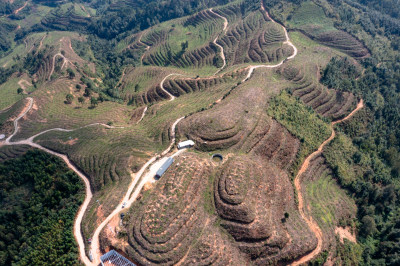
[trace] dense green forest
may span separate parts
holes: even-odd
[[[0,265],[70,265],[78,263],[77,249],[72,230],[74,218],[83,198],[83,185],[77,175],[68,169],[66,165],[59,159],[41,151],[31,150],[19,158],[0,163]]]
[[[358,203],[359,238],[364,250],[361,263],[367,265],[400,265],[400,241],[399,237],[400,227],[400,187],[399,183],[400,171],[400,56],[394,47],[387,46],[378,48],[385,50],[378,54],[374,54],[369,58],[364,59],[361,63],[366,70],[361,76],[354,65],[347,59],[333,58],[324,71],[322,77],[321,82],[328,86],[343,90],[351,91],[365,100],[366,109],[350,121],[341,126],[341,131],[351,138],[355,150],[336,139],[328,150],[326,155],[328,160],[335,172],[341,185],[349,190]],[[348,170],[344,172],[340,170],[341,163],[338,158],[339,151],[349,160],[345,163]],[[375,50],[374,43],[369,43],[370,49]],[[342,24],[350,24],[345,19]],[[349,177],[354,170],[355,176]],[[369,13],[364,14],[368,19]]]

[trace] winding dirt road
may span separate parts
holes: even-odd
[[[320,145],[318,149],[306,158],[294,180],[296,191],[297,189],[298,201],[298,208],[301,216],[306,222],[315,235],[318,241],[317,246],[312,252],[302,257],[291,264],[294,266],[303,264],[309,261],[315,257],[321,252],[323,241],[322,236],[322,232],[318,224],[314,221],[312,217],[308,217],[305,213],[304,198],[302,194],[301,185],[301,177],[305,172],[308,168],[311,160],[321,153],[324,147],[328,144],[335,138],[336,134],[334,129],[334,125],[341,123],[349,119],[358,111],[364,107],[363,99],[361,99],[357,106],[349,115],[342,119],[335,121],[331,123],[331,136]]]
[[[51,77],[54,71],[55,65],[55,59],[58,55],[59,56],[63,58],[63,63],[61,67],[62,70],[66,64],[67,65],[69,62],[69,61],[65,56],[60,53],[58,53],[54,55],[52,61],[52,68],[49,75],[48,79],[50,82],[51,78]]]
[[[294,51],[292,55],[283,60],[279,63],[275,65],[261,65],[251,66],[250,65],[248,74],[245,79],[241,81],[244,82],[248,80],[251,76],[255,69],[262,68],[276,68],[280,66],[285,62],[288,60],[294,59],[297,55],[298,51],[297,47],[291,42],[286,28],[282,25],[273,20],[270,16],[268,12],[265,8],[263,4],[263,1],[261,1],[261,9],[265,12],[267,17],[273,22],[279,25],[283,28],[285,34],[286,40],[283,44],[287,44],[292,47]]]
[[[88,178],[71,163],[67,156],[50,150],[39,145],[33,142],[36,137],[51,131],[56,131],[71,132],[71,130],[59,128],[51,129],[41,132],[27,139],[11,143],[11,139],[18,133],[18,121],[27,114],[33,105],[33,98],[26,98],[30,101],[28,106],[18,118],[14,122],[14,133],[5,140],[4,145],[19,145],[26,144],[57,156],[65,161],[69,168],[73,170],[84,181],[86,190],[85,200],[77,214],[74,226],[74,235],[78,243],[81,261],[87,265],[99,265],[100,259],[99,236],[104,227],[108,224],[111,219],[121,211],[123,202],[126,202],[126,208],[129,208],[136,199],[145,184],[153,177],[155,172],[158,168],[165,160],[167,155],[172,148],[175,142],[175,131],[177,124],[184,118],[182,117],[176,120],[171,127],[171,141],[169,147],[159,155],[154,156],[146,162],[135,176],[128,188],[121,202],[116,208],[95,230],[90,250],[93,256],[93,262],[90,261],[85,252],[85,242],[82,236],[81,227],[82,218],[92,197],[92,194]],[[298,265],[306,262],[315,257],[321,251],[322,245],[322,232],[318,225],[313,221],[312,217],[306,217],[304,210],[304,203],[303,196],[301,192],[300,177],[307,169],[312,158],[321,152],[324,147],[335,137],[335,132],[333,126],[348,119],[354,115],[359,109],[363,108],[363,101],[361,100],[356,109],[345,118],[331,123],[333,133],[314,153],[307,157],[295,179],[295,187],[298,193],[299,207],[300,214],[317,237],[318,241],[317,248],[310,253],[296,261],[291,265]],[[290,40],[286,28],[281,25],[285,33],[286,39],[284,43],[290,45],[294,51],[292,55],[275,65],[258,65],[246,67],[250,70],[246,77],[242,82],[248,81],[256,68],[275,68],[280,66],[286,61],[295,58],[297,54],[297,49]],[[163,87],[164,82],[170,77],[174,75],[182,75],[177,73],[173,73],[166,76],[160,83],[160,87],[170,98],[170,102],[176,98]],[[49,76],[49,80],[53,73],[56,57],[61,56],[64,60],[62,68],[69,62],[60,52],[53,56],[53,66]],[[224,65],[217,73],[221,71],[226,66],[226,62],[223,47],[217,44],[218,37],[213,41],[221,50],[221,56],[224,61]],[[224,25],[223,32],[226,32],[228,25],[227,19],[210,9],[213,14],[224,19]],[[269,15],[261,2],[261,8],[272,22],[276,23]],[[88,126],[101,125],[110,128],[116,128],[98,123],[87,125]],[[181,150],[171,156],[176,156],[184,151]],[[139,122],[143,119],[147,109],[146,108]],[[145,174],[150,165],[152,165],[147,173]],[[151,48],[147,45],[146,50]],[[132,190],[138,185],[135,191]],[[138,42],[141,42],[141,36]],[[144,54],[140,60],[143,60]]]
[[[213,43],[220,48],[220,55],[223,60],[223,66],[214,73],[215,76],[217,74],[225,68],[226,64],[226,59],[224,53],[224,48],[219,44],[217,42],[219,36],[218,36],[214,39]],[[215,15],[223,19],[224,21],[224,25],[223,32],[221,33],[225,34],[227,30],[228,25],[228,21],[226,17],[222,16],[219,14],[213,11],[212,7],[211,9],[208,10]]]
[[[128,189],[119,205],[113,211],[96,229],[92,238],[91,249],[91,253],[93,256],[93,261],[90,265],[98,265],[100,262],[100,257],[101,255],[99,243],[99,236],[104,227],[122,210],[122,206],[125,202],[125,208],[128,209],[136,199],[143,187],[150,179],[154,177],[155,173],[159,168],[163,164],[167,158],[161,156],[165,156],[172,148],[175,142],[175,131],[177,124],[185,117],[181,117],[175,121],[171,127],[171,139],[170,144],[166,150],[165,150],[159,155],[154,156],[147,161],[142,167],[136,175],[134,179],[129,186]],[[150,168],[150,172],[144,176],[134,192],[132,192],[138,182],[141,178],[147,168],[154,163],[156,163]],[[175,156],[179,154],[185,150],[180,150],[172,156]],[[162,159],[157,161],[160,158]]]
[[[22,10],[25,8],[28,3],[28,1],[26,1],[24,5],[21,7],[15,10],[14,13],[16,15]]]
[[[166,90],[163,86],[164,82],[171,76],[181,76],[182,74],[177,73],[173,73],[168,75],[161,81],[160,86],[160,88],[170,97],[170,101],[176,100],[175,99],[176,97],[174,96]]]
[[[81,226],[82,219],[85,212],[92,198],[92,194],[89,180],[80,170],[76,168],[74,164],[70,161],[66,155],[55,152],[44,147],[34,142],[35,138],[41,135],[51,131],[55,131],[70,132],[83,128],[100,125],[110,129],[117,128],[123,128],[110,126],[102,123],[95,123],[78,128],[69,130],[69,129],[56,128],[43,131],[24,140],[17,141],[15,142],[11,142],[11,139],[18,133],[19,129],[18,122],[32,109],[34,101],[32,97],[26,97],[29,101],[28,105],[24,109],[20,115],[14,120],[14,132],[2,143],[0,145],[28,145],[32,147],[36,148],[60,158],[66,163],[68,167],[72,170],[81,178],[85,185],[85,199],[77,213],[74,223],[74,236],[78,244],[80,256],[81,260],[87,265],[91,264],[85,253],[85,246],[84,241],[82,237]]]

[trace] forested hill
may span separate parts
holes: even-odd
[[[75,215],[82,201],[83,186],[77,175],[70,171],[62,161],[41,151],[31,150],[17,159],[0,161],[0,265],[72,265],[77,264],[77,250],[72,230]],[[9,154],[8,147],[3,147],[0,151],[2,155]]]

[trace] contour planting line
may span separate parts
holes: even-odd
[[[138,42],[146,46],[145,51],[141,57],[141,65],[143,65],[143,60],[147,51],[151,48],[150,46],[142,42],[141,40],[145,32],[143,32],[139,38]]]
[[[169,152],[173,146],[175,142],[175,131],[177,124],[185,117],[181,117],[174,122],[171,127],[171,140],[170,144],[166,150],[165,150],[159,155],[154,156],[147,161],[138,172],[135,176],[134,180],[131,183],[121,202],[117,206],[114,210],[96,229],[94,233],[92,238],[91,249],[91,253],[93,257],[93,262],[85,265],[98,265],[100,262],[100,257],[101,255],[99,243],[99,236],[104,227],[110,222],[113,217],[119,213],[122,209],[122,205],[125,203],[124,207],[128,209],[133,203],[137,197],[140,193],[143,187],[149,180],[155,176],[155,173],[165,160],[166,159],[165,155]],[[142,179],[136,189],[132,194],[132,192],[138,182],[141,178],[147,168],[154,163],[155,163]],[[186,149],[183,149],[178,151],[171,156],[172,157],[176,156],[183,152]]]
[[[248,80],[251,76],[255,69],[260,68],[276,68],[280,66],[285,62],[288,60],[294,59],[296,56],[298,52],[298,50],[295,45],[291,42],[287,31],[285,27],[282,25],[273,20],[270,16],[268,12],[265,8],[262,0],[261,3],[261,9],[265,12],[267,17],[274,23],[275,23],[279,25],[283,28],[285,34],[286,40],[283,44],[287,44],[292,47],[294,51],[292,55],[283,60],[279,63],[275,65],[261,65],[251,66],[250,65],[248,74],[245,79],[242,80],[242,82],[244,82]]]

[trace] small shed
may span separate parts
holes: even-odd
[[[196,144],[191,140],[185,140],[187,141],[180,142],[178,145],[178,149],[182,149],[192,147]]]
[[[165,162],[158,170],[156,173],[156,179],[159,179],[166,171],[172,164],[174,161],[174,159],[170,157],[165,161]]]

